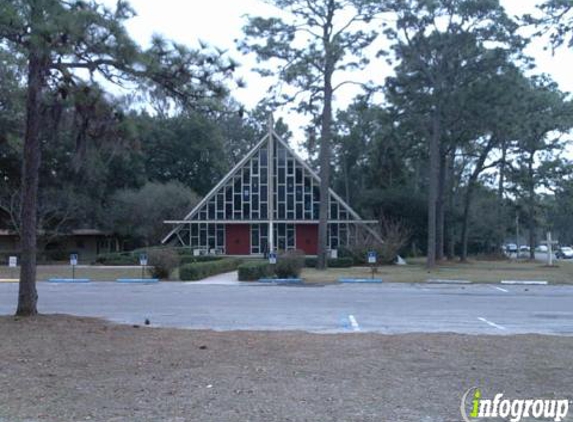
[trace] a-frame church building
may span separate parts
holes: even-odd
[[[255,255],[263,255],[270,251],[296,249],[302,250],[308,255],[317,255],[320,194],[319,190],[320,178],[287,144],[272,128],[271,123],[268,133],[202,200],[183,220],[165,221],[176,226],[164,239],[163,243],[192,248],[198,254]],[[331,251],[351,243],[357,231],[362,227],[374,234],[369,225],[377,222],[364,220],[331,189],[329,196],[328,244]]]

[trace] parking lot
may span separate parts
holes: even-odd
[[[56,313],[104,318],[114,322],[132,324],[143,324],[147,318],[152,326],[223,330],[300,330],[317,333],[368,332],[393,334],[402,333],[434,333],[443,332],[502,335],[526,333],[573,335],[573,286],[508,286],[483,284],[469,285],[443,285],[388,283],[378,285],[272,286],[249,283],[218,285],[190,283],[162,283],[151,285],[123,285],[106,282],[93,282],[86,284],[61,284],[39,283],[39,312],[49,314]],[[0,284],[0,314],[14,314],[17,296],[17,284]]]

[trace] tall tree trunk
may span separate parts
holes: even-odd
[[[332,116],[332,99],[333,95],[332,78],[334,70],[334,62],[332,48],[330,44],[330,39],[335,8],[334,0],[330,0],[328,6],[328,12],[326,18],[327,23],[324,27],[323,39],[325,50],[325,67],[323,84],[324,98],[324,104],[322,114],[321,139],[319,155],[320,173],[320,195],[319,218],[318,243],[318,254],[316,268],[322,270],[327,269],[328,231],[329,194],[330,176],[330,156]]]
[[[498,185],[497,200],[498,201],[497,208],[497,244],[496,246],[501,256],[502,252],[502,246],[504,242],[505,238],[505,229],[503,221],[504,205],[503,199],[505,182],[506,165],[507,147],[506,142],[502,140],[502,155],[500,165]]]
[[[26,108],[27,112],[24,144],[22,174],[21,233],[21,265],[18,302],[16,315],[27,316],[37,314],[37,303],[38,297],[36,285],[37,209],[37,203],[40,159],[41,161],[41,153],[39,137],[41,112],[41,100],[45,79],[45,59],[38,50],[38,47],[32,47],[29,57],[28,80]],[[41,12],[36,4],[32,2],[31,8],[32,22],[37,22],[41,17]]]
[[[468,251],[469,213],[473,197],[473,193],[480,174],[481,174],[484,169],[484,165],[488,156],[492,149],[496,144],[496,137],[492,136],[480,154],[473,171],[469,178],[466,195],[464,199],[464,206],[461,236],[462,245],[461,260],[463,262],[467,261]]]
[[[444,256],[445,234],[445,216],[446,176],[446,160],[445,153],[441,147],[440,149],[440,158],[438,196],[436,207],[437,220],[436,223],[436,260],[439,261],[443,260]]]
[[[528,165],[528,173],[529,179],[528,194],[529,198],[528,202],[529,214],[528,222],[529,240],[529,259],[534,261],[535,257],[535,250],[536,236],[535,229],[536,231],[535,212],[535,193],[534,170],[533,166],[534,162],[534,153],[531,153]]]
[[[453,260],[455,255],[455,234],[454,227],[455,229],[454,218],[455,209],[454,195],[455,163],[455,151],[454,149],[447,162],[447,172],[448,176],[447,179],[448,193],[447,230],[448,245],[446,254],[448,260]]]
[[[438,198],[439,180],[440,154],[440,123],[439,110],[437,109],[432,117],[432,131],[430,139],[429,154],[429,174],[428,180],[429,184],[428,201],[428,225],[427,248],[427,253],[426,268],[434,268],[436,264],[436,223],[437,211],[436,207]]]

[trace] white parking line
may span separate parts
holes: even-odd
[[[349,315],[348,318],[350,322],[350,324],[354,331],[360,331],[360,327],[356,319],[353,315]]]
[[[500,287],[494,286],[490,286],[491,288],[496,289],[503,292],[507,293],[510,292],[506,289]]]
[[[478,321],[479,320],[495,328],[502,330],[506,330],[506,328],[502,326],[488,320],[482,317],[478,317]]]

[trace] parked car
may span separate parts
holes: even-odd
[[[526,245],[523,245],[519,247],[521,253],[522,252],[528,252],[530,251],[530,247]]]
[[[559,259],[573,259],[573,248],[571,247],[561,247],[556,253],[556,257]]]
[[[516,253],[517,251],[517,245],[513,243],[509,243],[505,245],[504,248],[507,254],[508,253]]]
[[[548,252],[548,247],[545,245],[540,245],[536,247],[536,251],[538,252],[542,252],[544,253]]]

